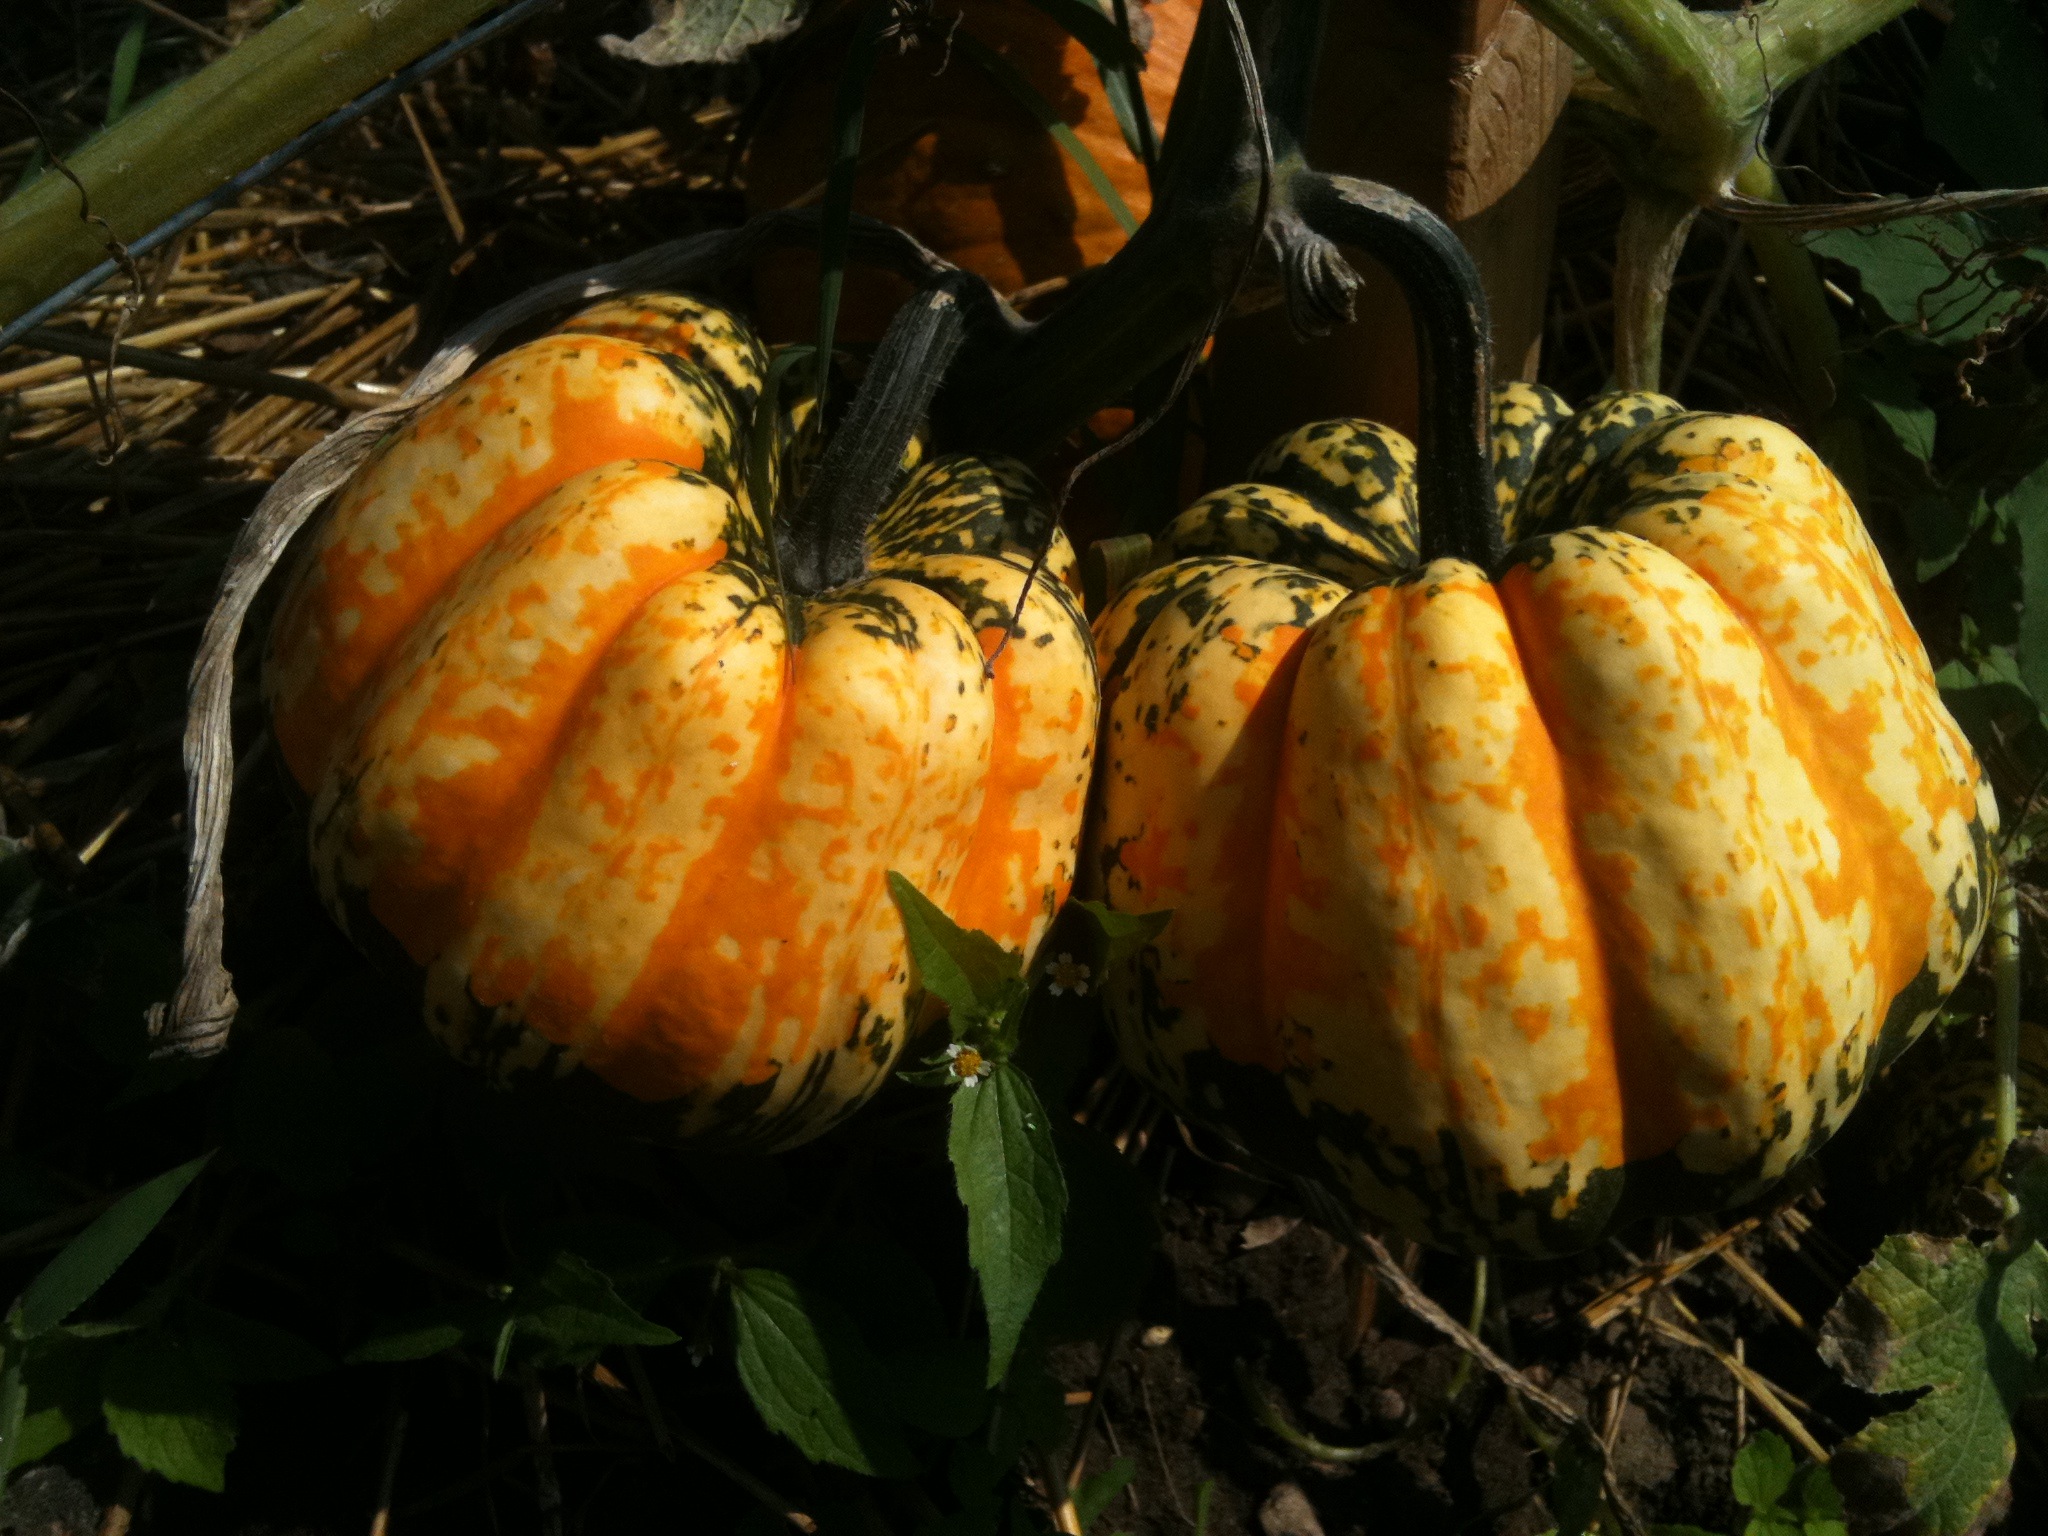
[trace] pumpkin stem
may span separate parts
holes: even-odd
[[[1295,179],[1294,200],[1312,230],[1329,239],[1367,251],[1400,282],[1413,318],[1421,388],[1417,444],[1418,539],[1424,560],[1455,556],[1491,572],[1498,569],[1505,553],[1492,488],[1489,434],[1491,339],[1485,293],[1476,266],[1449,225],[1415,200],[1376,183],[1308,172]]]
[[[964,355],[941,422],[951,443],[1034,460],[1094,409],[1125,396],[1160,367],[1200,342],[1235,289],[1248,244],[1263,235],[1259,223],[1263,170],[1257,129],[1234,41],[1230,6],[1203,5],[1166,128],[1153,210],[1118,255],[1092,273],[1042,322],[1010,336],[991,335]],[[1302,165],[1299,140],[1324,0],[1237,0],[1242,22],[1260,57],[1258,65],[1275,165],[1267,223],[1286,206],[1288,180]]]
[[[963,307],[949,286],[936,286],[905,303],[893,317],[860,388],[797,505],[776,532],[787,590],[809,595],[857,578],[863,570],[865,531],[901,482],[904,456],[966,331]]]

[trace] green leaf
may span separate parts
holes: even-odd
[[[2048,1315],[2048,1252],[2035,1242],[2008,1258],[1968,1244],[1903,1233],[1887,1238],[1823,1323],[1819,1353],[1856,1387],[1878,1394],[1926,1390],[1909,1406],[1876,1419],[1842,1446],[1832,1464],[1836,1485],[1857,1525],[1886,1530],[1909,1522],[1933,1536],[1962,1536],[2009,1477],[2015,1456],[2012,1410],[2033,1386],[2036,1369],[2032,1322]]]
[[[1802,1472],[1798,1487],[1798,1501],[1800,1513],[1800,1536],[1847,1536],[1844,1504],[1827,1466],[1815,1463]]]
[[[147,18],[137,15],[124,33],[117,47],[112,66],[105,123],[110,126],[124,115],[130,101],[147,33]]]
[[[1809,250],[1854,268],[1865,295],[1891,319],[1941,342],[1965,342],[2007,319],[2029,301],[2020,288],[1997,283],[1982,254],[1990,240],[1981,221],[1967,214],[1943,216],[1923,215],[1860,228],[1823,230],[1804,237]]]
[[[967,1209],[969,1259],[978,1276],[990,1333],[987,1382],[992,1385],[1002,1380],[1046,1274],[1060,1257],[1067,1188],[1051,1135],[1049,1119],[1027,1077],[1012,1064],[998,1062],[981,1082],[962,1086],[953,1095],[948,1146],[960,1198]]]
[[[1900,361],[1891,358],[1853,357],[1844,360],[1845,382],[1869,407],[1902,450],[1923,464],[1930,462],[1935,450],[1936,420],[1934,409],[1920,398],[1914,376]]]
[[[788,35],[800,25],[810,8],[810,0],[652,0],[650,26],[629,40],[609,35],[600,38],[601,45],[613,55],[653,66],[712,63],[735,64],[753,47]]]
[[[1116,911],[1097,901],[1079,900],[1073,903],[1092,919],[1104,942],[1104,965],[1113,965],[1138,953],[1169,926],[1173,915],[1171,910],[1137,914]]]
[[[1949,153],[1984,187],[2027,187],[2048,181],[2048,54],[2030,0],[1961,0],[1930,76],[1923,107],[1923,122],[1928,135]]]
[[[484,1336],[492,1336],[503,1323],[502,1309],[486,1309],[475,1303],[459,1303],[439,1310],[445,1315],[435,1318],[418,1320],[379,1331],[346,1354],[347,1363],[397,1363],[428,1358],[460,1346],[476,1335],[476,1324],[488,1318],[490,1325]]]
[[[1090,182],[1126,235],[1134,233],[1139,223],[1100,164],[1056,110],[1012,62],[963,30],[956,36],[956,46],[1018,101],[1061,146]]]
[[[1777,1434],[1763,1430],[1742,1446],[1735,1457],[1731,1479],[1734,1496],[1744,1506],[1759,1513],[1774,1510],[1791,1487],[1795,1469],[1795,1461],[1790,1446]]]
[[[1598,1510],[1603,1489],[1605,1461],[1601,1447],[1584,1431],[1567,1433],[1552,1454],[1553,1478],[1546,1499],[1558,1521],[1556,1536],[1584,1536]]]
[[[216,1492],[224,1490],[226,1458],[235,1444],[238,1422],[234,1394],[227,1384],[205,1370],[191,1352],[161,1332],[151,1330],[126,1341],[109,1358],[102,1381],[104,1417],[126,1455],[144,1469],[174,1481]]]
[[[885,1403],[877,1364],[838,1305],[777,1271],[755,1268],[734,1273],[730,1287],[739,1377],[769,1428],[788,1437],[812,1460],[832,1463],[870,1476],[901,1475],[912,1463]]]
[[[27,1345],[22,1374],[28,1412],[19,1426],[8,1461],[8,1470],[39,1459],[99,1420],[101,1367],[110,1346],[107,1340],[78,1338],[69,1329],[58,1329]]]
[[[9,1319],[10,1330],[21,1339],[33,1338],[53,1328],[97,1292],[154,1229],[213,1156],[207,1153],[160,1175],[128,1193],[63,1248],[24,1291]]]
[[[888,874],[889,890],[901,916],[909,949],[921,985],[960,1014],[979,1014],[999,1008],[1010,994],[1004,984],[1021,973],[1021,959],[986,934],[962,928],[905,877],[893,871]]]
[[[539,1341],[527,1354],[528,1363],[540,1366],[589,1363],[605,1347],[624,1345],[661,1346],[678,1342],[678,1334],[646,1319],[619,1297],[610,1278],[576,1255],[558,1251],[534,1280],[520,1289],[513,1304],[519,1335]]]
[[[290,1330],[192,1301],[185,1306],[184,1318],[187,1340],[200,1367],[223,1380],[236,1383],[270,1383],[288,1381],[323,1374],[334,1369],[337,1363],[325,1352]]]
[[[1130,1458],[1121,1456],[1113,1460],[1109,1467],[1085,1479],[1075,1491],[1073,1502],[1084,1532],[1133,1479],[1137,1471],[1137,1463]]]
[[[1996,515],[2019,532],[2022,561],[2022,605],[2019,620],[2018,664],[2021,677],[2036,701],[2048,705],[2048,459],[2044,461],[1995,503]]]

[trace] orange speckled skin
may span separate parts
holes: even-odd
[[[1073,880],[1099,699],[1088,632],[1064,580],[1040,580],[990,670],[1050,510],[1021,466],[946,458],[918,469],[869,528],[864,576],[803,600],[780,591],[764,522],[744,501],[735,453],[757,399],[765,353],[732,317],[688,299],[657,295],[609,303],[486,365],[381,448],[338,498],[288,590],[273,632],[267,683],[283,755],[311,799],[313,859],[327,905],[360,942],[398,946],[423,978],[428,1023],[457,1053],[501,1078],[582,1069],[643,1104],[668,1133],[781,1146],[815,1136],[858,1106],[894,1065],[916,1010],[902,932],[884,878],[899,869],[957,919],[1029,954]],[[1073,553],[1059,541],[1052,567],[1067,576]]]
[[[1128,1062],[1178,1103],[1416,1236],[1463,1250],[1545,1254],[1580,1248],[1632,1215],[1711,1208],[1756,1194],[1835,1130],[1874,1070],[1919,1033],[1966,966],[1985,925],[1995,803],[1853,506],[1813,453],[1786,429],[1754,418],[1687,414],[1657,396],[1598,401],[1577,419],[1523,386],[1496,401],[1496,420],[1542,418],[1495,439],[1502,517],[1526,531],[1497,580],[1457,559],[1415,564],[1413,535],[1391,539],[1380,574],[1359,576],[1360,552],[1386,523],[1387,429],[1343,421],[1310,428],[1310,464],[1270,464],[1293,493],[1340,460],[1361,467],[1359,494],[1322,498],[1323,532],[1305,531],[1301,495],[1205,497],[1162,540],[1168,561],[1126,590],[1096,624],[1105,695],[1104,761],[1091,848],[1112,907],[1176,912],[1158,942],[1110,981],[1109,1006]],[[1219,527],[1251,526],[1248,558],[1219,550]]]

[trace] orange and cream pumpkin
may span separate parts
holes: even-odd
[[[1495,399],[1496,509],[1511,541],[1496,567],[1419,555],[1413,447],[1391,431],[1360,420],[1316,423],[1273,445],[1246,483],[1203,497],[1160,540],[1164,562],[1123,592],[1097,623],[1106,723],[1092,855],[1112,907],[1174,914],[1161,936],[1110,981],[1109,1006],[1127,1061],[1178,1104],[1413,1235],[1467,1250],[1545,1254],[1584,1246],[1629,1216],[1717,1208],[1763,1190],[1836,1129],[1874,1072],[1921,1032],[1966,967],[1984,929],[1997,807],[1853,505],[1814,453],[1785,428],[1756,418],[1687,413],[1662,396],[1618,396],[1571,415],[1550,392],[1517,385]]]
[[[324,900],[359,944],[398,951],[423,980],[427,1021],[452,1050],[501,1078],[582,1070],[648,1107],[666,1132],[783,1146],[815,1136],[863,1102],[901,1053],[918,1003],[886,875],[899,870],[960,921],[1029,954],[1070,887],[1090,765],[1098,695],[1087,630],[1064,580],[1038,580],[1017,612],[1031,554],[1050,531],[1045,495],[1020,465],[953,457],[918,466],[866,531],[866,571],[834,590],[799,595],[780,583],[772,509],[751,507],[739,463],[767,361],[761,344],[729,314],[690,299],[661,295],[607,304],[486,364],[383,445],[347,486],[313,536],[275,621],[266,681],[283,758],[312,800],[311,845]],[[1055,573],[1073,558],[1055,538]]]

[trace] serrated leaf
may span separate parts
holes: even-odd
[[[1923,106],[1923,123],[1928,135],[1985,187],[2024,187],[2048,183],[2048,60],[2035,8],[2026,0],[1962,0],[1931,73]]]
[[[9,1320],[12,1331],[24,1340],[49,1331],[98,1291],[159,1224],[175,1202],[210,1161],[211,1152],[159,1175],[128,1193],[67,1244],[26,1288]]]
[[[1734,1496],[1742,1505],[1759,1512],[1773,1510],[1791,1488],[1795,1470],[1795,1460],[1790,1446],[1776,1433],[1764,1431],[1758,1433],[1739,1449],[1734,1461],[1731,1480]]]
[[[900,913],[908,945],[920,985],[961,1014],[985,1013],[1000,1008],[1011,991],[1004,984],[1020,975],[1021,959],[988,935],[961,927],[902,875],[892,870],[887,877],[890,893]]]
[[[28,1409],[10,1449],[8,1470],[41,1458],[99,1419],[101,1367],[110,1346],[105,1341],[80,1339],[67,1329],[57,1329],[25,1347],[21,1385]]]
[[[990,1336],[987,1382],[1001,1382],[1046,1275],[1060,1257],[1067,1191],[1046,1113],[1027,1076],[1009,1063],[997,1063],[981,1082],[954,1090],[948,1144],[959,1196],[967,1209],[969,1261],[978,1275]]]
[[[224,1489],[226,1458],[236,1442],[238,1419],[232,1388],[202,1368],[190,1351],[154,1329],[124,1342],[109,1358],[102,1380],[104,1418],[127,1456],[144,1469],[174,1481],[216,1492]]]
[[[646,1319],[620,1298],[610,1278],[573,1253],[557,1252],[534,1280],[520,1289],[514,1303],[518,1332],[539,1342],[524,1358],[536,1366],[586,1363],[605,1347],[628,1345],[656,1347],[678,1342],[678,1334]]]
[[[336,1361],[298,1334],[272,1324],[239,1316],[215,1307],[193,1302],[185,1308],[186,1335],[200,1368],[224,1380],[237,1383],[273,1383],[301,1379],[334,1370]]]
[[[1842,1498],[1826,1465],[1817,1464],[1807,1467],[1801,1474],[1798,1486],[1798,1501],[1800,1512],[1800,1536],[1846,1536],[1845,1510]]]
[[[1079,900],[1073,903],[1090,917],[1104,940],[1104,965],[1113,965],[1137,953],[1164,931],[1173,918],[1172,910],[1135,914],[1116,911],[1097,901]]]
[[[881,1391],[878,1366],[839,1306],[778,1271],[757,1268],[736,1272],[730,1284],[738,1369],[741,1380],[769,1428],[786,1436],[814,1461],[828,1462],[871,1476],[901,1475],[912,1463]]]
[[[1819,1346],[1821,1355],[1854,1385],[1875,1393],[1925,1392],[1909,1406],[1877,1418],[1840,1448],[1832,1464],[1836,1484],[1855,1523],[1880,1530],[1909,1524],[1934,1536],[1962,1536],[2005,1483],[2015,1458],[2012,1409],[2033,1387],[2036,1358],[2031,1322],[2048,1314],[2048,1251],[2033,1243],[2009,1259],[1969,1244],[1906,1234],[1888,1237],[1825,1319]]]
[[[787,36],[801,24],[810,9],[810,0],[651,0],[649,27],[629,40],[609,34],[598,39],[603,49],[616,56],[655,66],[738,62],[752,47]]]
[[[502,1311],[493,1310],[488,1314],[476,1303],[464,1303],[442,1309],[448,1316],[416,1320],[381,1330],[346,1354],[347,1363],[398,1363],[428,1358],[461,1345],[474,1335],[474,1324],[488,1316],[490,1335],[502,1325]]]

